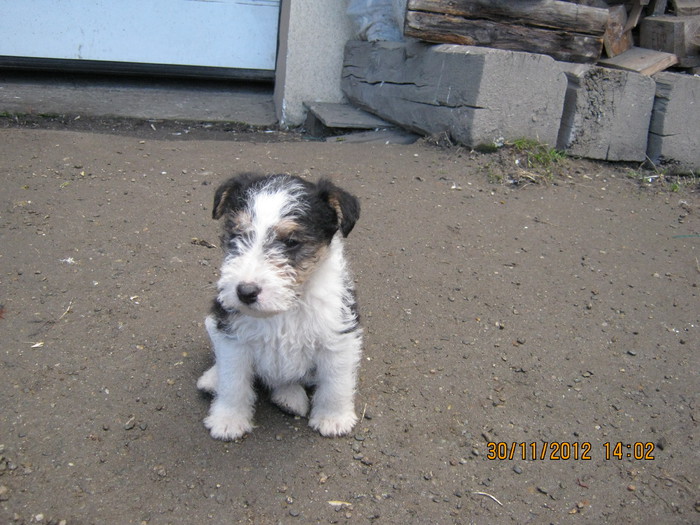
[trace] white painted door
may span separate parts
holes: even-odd
[[[0,0],[0,62],[8,57],[30,59],[58,59],[74,61],[98,61],[176,66],[197,66],[213,68],[233,68],[247,70],[273,71],[275,67],[280,0]]]

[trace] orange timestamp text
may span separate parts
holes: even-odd
[[[588,461],[594,459],[594,446],[589,442],[578,442],[557,441],[553,442],[489,442],[486,456],[487,460],[543,460],[562,461],[575,460]],[[622,459],[647,460],[653,460],[655,446],[653,442],[607,442],[602,445],[603,453],[602,458],[606,460]]]

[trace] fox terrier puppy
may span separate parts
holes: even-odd
[[[287,413],[309,417],[309,425],[326,437],[349,434],[357,420],[354,405],[356,376],[361,354],[362,334],[359,324],[353,283],[343,252],[343,238],[350,233],[359,217],[360,205],[355,197],[324,179],[315,184],[294,176],[241,174],[223,183],[214,194],[213,219],[225,218],[221,242],[225,253],[212,310],[205,323],[213,348],[216,363],[199,378],[197,388],[215,395],[204,423],[214,438],[233,441],[252,430],[255,397],[254,383],[257,378],[270,389],[272,401]],[[307,396],[307,387],[313,388],[312,401]]]

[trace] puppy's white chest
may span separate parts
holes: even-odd
[[[309,378],[314,368],[313,349],[298,347],[292,347],[288,345],[260,346],[254,350],[254,367],[257,375],[270,385],[297,382]]]
[[[257,330],[243,331],[249,333],[251,337],[245,339],[244,344],[246,351],[250,352],[253,362],[256,375],[271,385],[309,380],[315,366],[315,359],[321,345],[317,337],[312,336],[308,330],[298,330],[304,323],[287,315],[285,319],[279,318],[264,320],[250,320],[254,323],[260,323]]]

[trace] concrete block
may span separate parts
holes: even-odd
[[[652,76],[656,83],[656,90],[650,126],[647,155],[654,162],[672,162],[679,165],[682,169],[698,173],[700,169],[700,78],[691,75],[663,72]]]
[[[349,100],[368,111],[413,131],[425,135],[447,134],[454,140],[469,147],[491,143],[497,139],[528,138],[552,145],[556,142],[567,83],[566,78],[555,61],[548,56],[460,45],[429,45],[417,42],[402,43],[350,41],[346,46],[342,80],[342,87]]]
[[[319,137],[327,135],[333,130],[348,129],[367,130],[381,128],[393,128],[394,125],[374,115],[359,109],[349,104],[335,103],[308,102],[304,104],[308,110],[306,120],[304,125],[306,132],[313,136]]]
[[[655,82],[648,77],[634,72],[588,66],[560,63],[569,81],[557,147],[575,156],[611,161],[644,161],[646,157],[646,146],[655,88]]]
[[[346,102],[339,83],[343,59],[345,41],[351,38],[352,30],[350,20],[345,11],[344,2],[330,2],[326,0],[307,0],[301,1],[281,0],[279,38],[275,77],[274,98],[278,121],[282,127],[293,127],[303,124],[306,116],[305,102],[310,100],[329,102]]]

